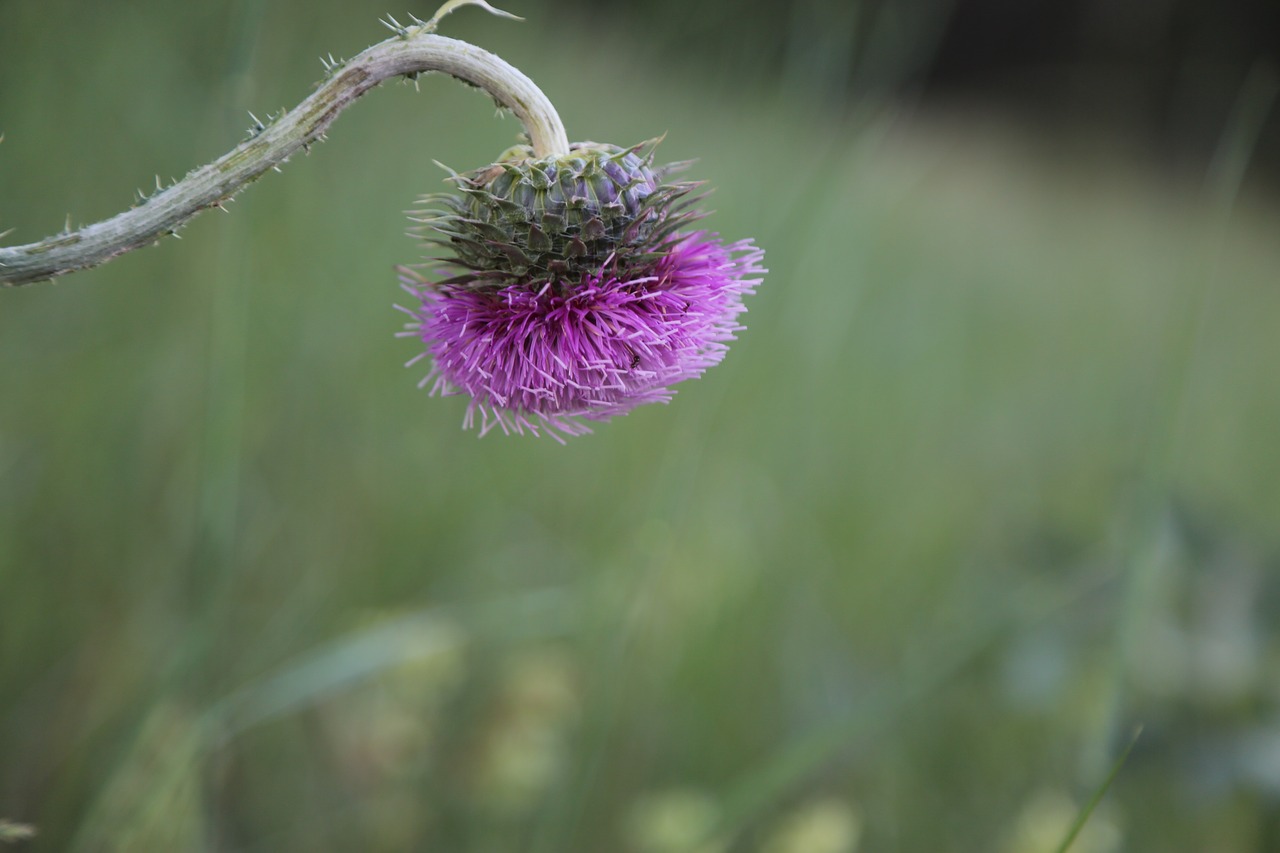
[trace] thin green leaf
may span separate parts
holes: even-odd
[[[1128,744],[1113,764],[1108,774],[1081,811],[1075,822],[1057,849],[1055,853],[1066,853],[1114,781],[1140,736],[1142,731],[1142,726],[1138,726],[1134,732]]]

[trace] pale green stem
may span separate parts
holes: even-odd
[[[531,80],[499,57],[470,44],[430,33],[426,24],[371,47],[331,71],[333,75],[297,107],[273,119],[234,150],[112,218],[27,245],[0,248],[0,285],[13,286],[38,282],[97,265],[173,233],[203,209],[220,206],[249,183],[322,137],[335,117],[360,96],[389,78],[439,71],[483,89],[522,121],[536,157],[567,155],[569,148],[564,126],[551,103]]]

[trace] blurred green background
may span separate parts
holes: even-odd
[[[513,143],[519,126],[476,92],[439,77],[382,87],[338,120],[327,142],[160,245],[50,284],[0,293],[0,817],[37,830],[19,849],[94,851],[614,851],[648,853],[1052,852],[1134,735],[1143,732],[1073,851],[1280,851],[1280,207],[1249,167],[1275,78],[1251,73],[1223,105],[1205,158],[1173,166],[1141,140],[1084,122],[1030,124],[1007,112],[914,99],[901,91],[823,88],[798,61],[749,76],[721,59],[736,30],[703,49],[676,22],[640,29],[619,11],[511,1],[523,25],[464,9],[442,31],[492,49],[536,79],[560,109],[571,138],[630,144],[664,133],[663,159],[700,159],[692,175],[714,184],[712,229],[765,246],[768,274],[729,358],[666,405],[647,407],[569,443],[461,432],[463,400],[427,398],[400,328],[395,265],[419,258],[402,212],[444,176],[432,161],[474,169]],[[0,0],[0,226],[11,245],[114,214],[142,190],[214,158],[242,139],[249,117],[296,104],[322,75],[318,55],[350,56],[382,37],[383,4],[315,0],[303,7],[244,0],[199,3]],[[891,39],[881,71],[915,55]],[[853,46],[829,39],[819,55],[834,62]],[[776,39],[817,33],[779,22]]]

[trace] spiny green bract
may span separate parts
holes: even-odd
[[[572,144],[568,155],[535,159],[529,146],[512,147],[490,166],[450,177],[459,192],[427,195],[415,217],[427,243],[450,249],[450,261],[466,271],[451,282],[476,286],[510,283],[514,279],[552,279],[564,283],[598,271],[608,262],[642,264],[660,257],[658,247],[667,236],[702,215],[689,207],[696,199],[687,196],[699,183],[664,181],[685,163],[654,168],[652,150],[643,156],[638,152],[649,143],[625,149],[613,145],[585,142]]]

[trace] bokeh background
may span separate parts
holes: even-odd
[[[1072,850],[1252,853],[1280,850],[1280,207],[1277,203],[1277,24],[1275,4],[998,2],[508,2],[523,25],[463,9],[442,29],[494,50],[535,78],[560,108],[571,137],[629,144],[667,133],[659,153],[716,186],[710,228],[766,247],[769,272],[729,358],[666,405],[645,408],[569,443],[462,432],[463,400],[425,397],[399,329],[395,265],[418,259],[402,212],[453,168],[479,167],[513,142],[520,128],[478,93],[437,76],[381,88],[341,117],[325,143],[160,245],[48,285],[0,293],[0,821],[16,849],[91,851],[485,851],[666,853],[1051,852],[1133,745]],[[0,0],[0,227],[14,244],[103,217],[239,142],[250,119],[299,102],[322,73],[318,55],[350,56],[386,35],[377,17],[412,10],[365,2]]]

